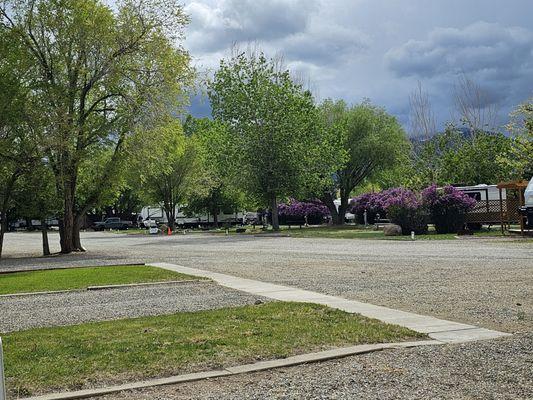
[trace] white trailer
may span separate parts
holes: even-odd
[[[478,184],[478,185],[458,187],[456,189],[475,199],[477,202],[473,209],[466,214],[466,224],[472,229],[480,229],[482,225],[492,225],[501,223],[501,216],[500,207],[505,213],[508,207],[511,209],[515,207],[515,202],[512,198],[507,201],[507,194],[505,189],[502,189],[502,196],[500,205],[500,193],[497,185]]]
[[[187,227],[206,226],[214,223],[213,215],[203,214],[186,215],[183,207],[176,206],[175,215],[175,223],[179,226]],[[153,226],[159,224],[168,224],[168,220],[164,210],[161,206],[157,205],[155,206],[145,206],[141,211],[140,216],[142,219],[142,224],[146,227]],[[218,214],[218,223],[223,224],[235,224],[246,223],[252,213],[247,212],[242,212],[226,213],[222,212]],[[254,216],[258,216],[256,212]]]

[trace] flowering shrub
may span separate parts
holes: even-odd
[[[287,222],[300,223],[304,224],[306,215],[308,224],[321,224],[324,220],[324,219],[330,215],[329,209],[321,202],[317,200],[302,202],[292,199],[287,203],[279,203],[278,208],[279,220],[280,224],[287,224]]]
[[[367,223],[372,224],[375,222],[376,216],[379,213],[382,218],[385,214],[385,211],[381,208],[378,202],[379,193],[366,193],[359,196],[353,198],[350,202],[350,207],[348,211],[354,214],[356,219],[356,222],[360,224],[364,224],[364,211],[367,210]]]
[[[356,215],[357,223],[364,223],[364,211],[367,210],[367,222],[371,224],[375,222],[376,215],[380,214],[381,219],[387,217],[387,209],[389,205],[395,201],[395,199],[406,199],[415,196],[413,192],[405,188],[400,187],[396,188],[387,189],[377,193],[367,193],[353,198],[351,202],[351,212]]]
[[[422,199],[424,204],[430,212],[431,220],[434,224],[435,228],[438,233],[449,233],[456,232],[463,228],[465,220],[465,214],[475,206],[476,200],[462,192],[451,186],[447,186],[439,190],[436,185],[432,185],[422,191]]]
[[[382,205],[390,221],[398,225],[402,228],[402,234],[408,235],[413,231],[417,234],[422,234],[427,233],[428,211],[421,202],[415,192],[404,188],[390,189],[388,194],[382,201]]]

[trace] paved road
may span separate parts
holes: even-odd
[[[195,234],[166,237],[132,236],[108,233],[83,233],[83,241],[88,251],[82,254],[45,258],[11,258],[39,254],[40,238],[38,234],[12,233],[7,235],[6,246],[7,259],[0,261],[0,269],[87,265],[132,262],[165,261],[203,269],[213,270],[248,278],[293,286],[371,303],[509,332],[533,331],[533,242],[475,239],[406,242],[400,241],[286,238],[282,237],[222,236]]]

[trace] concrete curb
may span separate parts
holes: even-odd
[[[82,292],[87,290],[85,289],[70,289],[68,290],[49,291],[33,292],[16,293],[10,294],[4,294],[0,295],[0,299],[4,298],[23,297],[28,297],[40,295],[60,294],[76,292]]]
[[[408,348],[432,345],[440,345],[445,343],[435,340],[426,340],[424,341],[372,344],[359,345],[322,351],[287,357],[288,358],[263,361],[231,367],[220,370],[208,371],[142,381],[94,389],[90,389],[68,392],[47,394],[39,396],[25,398],[21,400],[67,400],[87,398],[131,390],[167,385],[190,382],[212,378],[230,376],[272,369],[294,366],[304,364],[324,361],[341,358],[389,349],[404,348]]]
[[[136,283],[128,284],[109,285],[97,286],[90,286],[85,289],[89,291],[104,290],[121,288],[140,287],[148,286],[165,285],[179,284],[188,283],[192,283],[213,282],[209,279],[190,279],[188,280],[167,281],[155,282]]]
[[[125,288],[138,287],[168,285],[178,284],[193,283],[202,283],[213,282],[212,280],[205,278],[207,279],[195,279],[172,281],[150,282],[140,283],[124,284],[112,285],[94,286],[90,286],[84,289],[75,289],[52,291],[30,292],[21,293],[5,294],[0,295],[0,298],[24,297],[40,295],[60,294],[69,293],[91,291],[104,290]]]

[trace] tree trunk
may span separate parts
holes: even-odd
[[[172,230],[170,231],[174,231],[175,227],[175,211],[174,212],[173,212],[171,207],[165,206],[164,208],[166,217],[167,219],[167,226]],[[163,234],[166,234],[168,232],[163,232]],[[174,211],[175,209],[175,207],[174,206]]]
[[[215,229],[218,228],[219,224],[218,221],[218,217],[219,211],[217,207],[214,207],[212,211],[213,217],[213,224]]]
[[[70,186],[67,182],[64,186],[64,207],[63,214],[61,222],[60,236],[61,253],[66,254],[70,253],[75,250],[73,237],[74,229],[74,203],[73,194],[70,189]]]
[[[176,214],[175,210],[176,208],[174,204],[170,212],[170,216],[169,227],[172,233],[175,229],[176,223]]]
[[[7,231],[7,214],[3,209],[0,213],[0,220],[1,218],[0,225],[0,259],[2,256],[3,244],[5,232]]]
[[[46,256],[50,255],[49,241],[48,238],[48,227],[44,217],[41,220],[42,235],[43,255]]]
[[[274,231],[279,231],[279,225],[278,210],[277,199],[275,194],[272,194],[271,197],[270,201],[271,205],[271,212],[272,226]]]
[[[345,223],[345,217],[348,206],[348,196],[342,194],[342,191],[341,194],[341,199],[340,197],[341,203],[338,209],[338,225],[344,225]]]
[[[328,208],[329,209],[332,220],[332,224],[335,225],[343,225],[344,223],[344,213],[342,216],[340,215],[341,207],[340,206],[338,211],[337,208],[334,202],[335,198],[331,193],[328,192],[323,195],[322,200],[322,201]]]
[[[74,250],[75,251],[86,252],[81,243],[80,232],[80,231],[84,216],[82,215],[77,215],[76,217],[75,215],[72,231],[72,246]]]

